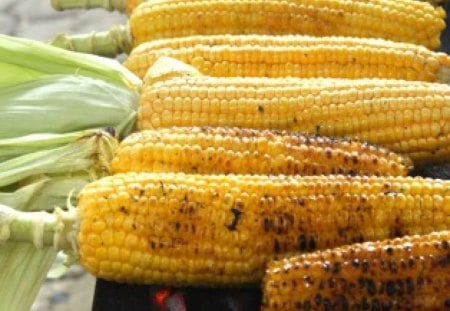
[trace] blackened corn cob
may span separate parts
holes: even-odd
[[[263,311],[320,310],[450,310],[450,231],[443,231],[420,236],[412,236],[391,240],[352,245],[334,249],[316,252],[269,263],[263,285],[264,294]]]
[[[240,285],[261,282],[267,260],[288,256],[301,252],[327,249],[352,243],[385,239],[404,235],[421,234],[450,229],[450,181],[403,177],[295,176],[229,175],[197,175],[161,173],[126,173],[107,177],[89,184],[80,194],[78,205],[81,222],[78,240],[81,265],[98,277],[123,282],[202,285],[216,286]]]
[[[364,175],[382,175],[405,176],[408,172],[411,165],[409,158],[401,156],[379,147],[355,141],[314,136],[307,136],[303,134],[283,131],[234,128],[195,127],[179,128],[174,127],[143,131],[132,134],[122,141],[111,163],[112,173],[135,172],[175,172],[213,174],[221,173],[250,174],[320,175],[337,174]]]

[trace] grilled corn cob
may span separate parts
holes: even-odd
[[[450,181],[403,177],[300,176],[234,175],[195,175],[163,173],[126,173],[107,177],[92,183],[83,189],[79,197],[78,214],[73,210],[55,220],[47,213],[43,215],[45,221],[40,227],[30,222],[33,216],[7,213],[0,208],[0,224],[6,221],[6,227],[1,230],[12,240],[28,240],[36,234],[37,228],[42,228],[40,240],[45,245],[66,246],[78,232],[78,248],[80,263],[89,271],[98,277],[122,282],[203,285],[238,285],[260,282],[269,259],[282,258],[301,252],[326,249],[356,242],[385,239],[404,235],[423,234],[438,230],[450,230],[450,220],[447,216],[450,206]],[[71,217],[80,220],[79,231],[75,232]]]
[[[263,284],[264,294],[262,311],[298,310],[447,310],[450,306],[449,286],[450,282],[450,231],[443,231],[426,235],[406,237],[380,242],[372,242],[347,246],[331,250],[321,251],[269,263]]]
[[[288,0],[284,1],[272,0],[171,0],[149,0],[139,5],[131,14],[130,21],[134,45],[154,39],[201,34],[252,34],[274,34],[278,35],[291,33],[306,34],[318,36],[337,35],[357,37],[374,37],[418,44],[434,49],[440,47],[440,33],[445,27],[445,11],[441,8],[435,8],[429,4],[410,0],[371,0],[363,1],[327,0],[323,1],[309,0]]]
[[[220,35],[216,36],[196,36],[156,40],[144,43],[135,48],[124,63],[127,68],[142,78],[159,57],[166,56],[174,58],[196,67],[201,73],[211,76],[221,76],[302,77],[306,78],[317,77],[352,78],[385,78],[450,83],[450,57],[446,54],[433,52],[421,46],[376,39],[369,39],[342,37],[277,36],[255,35]]]
[[[149,130],[132,134],[122,142],[111,164],[113,173],[133,172],[174,172],[214,174],[218,173],[253,174],[285,174],[318,175],[325,174],[376,175],[406,175],[411,165],[410,159],[395,154],[385,149],[354,141],[329,139],[324,137],[313,137],[291,132],[267,130],[257,130],[234,128],[211,128],[207,127],[197,128],[176,128]]]
[[[352,137],[372,143],[378,144],[396,152],[409,155],[416,162],[444,161],[450,159],[450,85],[408,81],[367,79],[361,80],[274,78],[217,78],[202,76],[194,68],[172,59],[161,58],[148,72],[141,96],[138,114],[138,130],[175,126],[221,126],[294,130],[318,135],[340,137]]]
[[[407,234],[428,233],[435,230],[450,229],[450,220],[445,215],[450,207],[449,195],[450,181],[399,177],[395,178],[377,178],[336,176],[300,177],[232,176],[216,176],[173,174],[138,174],[130,173],[106,178],[85,188],[79,200],[81,222],[79,238],[81,262],[89,271],[102,278],[147,283],[232,284],[256,282],[260,280],[267,260],[296,252],[328,248],[359,241],[375,240]]]
[[[139,5],[131,14],[128,27],[114,27],[110,32],[76,36],[59,35],[52,43],[58,46],[91,53],[104,53],[107,46],[111,44],[121,46],[125,51],[144,42],[159,39],[200,35],[239,34],[266,34],[271,35],[300,34],[316,36],[344,36],[364,38],[379,38],[422,45],[434,50],[440,46],[440,35],[445,26],[445,11],[440,7],[434,7],[428,3],[409,0],[373,0],[359,1],[337,0],[289,0],[283,1],[271,0],[150,0]],[[122,51],[117,50],[113,51],[109,47],[109,53],[113,55]]]
[[[141,3],[148,0],[52,0],[51,2],[54,9],[58,10],[77,9],[84,8],[82,9],[103,8],[110,11],[116,11],[124,13],[131,15],[132,11]],[[417,1],[428,2],[434,5],[440,5],[445,2],[448,2],[448,0],[419,0]]]

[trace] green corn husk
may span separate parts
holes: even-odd
[[[24,180],[24,179],[45,174],[49,176],[73,174],[79,172],[87,172],[94,179],[108,172],[104,170],[109,164],[112,155],[112,151],[116,146],[110,144],[116,144],[116,140],[106,139],[107,134],[97,131],[86,131],[84,135],[73,143],[58,148],[40,151],[14,158],[10,160],[0,163],[0,187],[6,187]]]
[[[68,144],[97,132],[97,130],[88,130],[84,131],[62,134],[53,134],[43,133],[4,139],[0,139],[0,163],[22,155],[29,154],[34,152],[57,148]]]
[[[137,92],[126,87],[121,87],[101,80],[88,77],[71,75],[54,75],[41,77],[36,80],[0,88],[0,139],[22,136],[38,133],[65,133],[93,128],[113,127],[120,136],[127,134],[133,127],[136,113],[138,97]]]
[[[55,207],[65,208],[69,200],[73,205],[78,192],[89,182],[108,173],[110,161],[118,144],[117,140],[107,133],[99,130],[89,130],[60,136],[58,142],[65,141],[66,145],[51,149],[26,154],[0,164],[0,184],[6,186],[0,189],[0,205],[6,205],[20,211],[53,211]],[[54,247],[41,245],[38,249],[34,244],[18,242],[4,242],[0,247],[0,310],[12,310],[25,311],[30,309],[39,290],[57,255],[57,251]],[[0,225],[0,242],[4,240],[5,232]],[[0,223],[9,221],[0,214]]]
[[[115,60],[99,57],[98,56],[68,51],[40,42],[28,39],[12,37],[5,35],[0,35],[0,73],[0,86],[15,84],[32,80],[46,75],[61,74],[70,74],[100,79],[116,85],[133,89],[138,90],[141,84],[141,80]]]

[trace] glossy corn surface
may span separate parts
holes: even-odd
[[[442,231],[426,235],[405,237],[397,239],[353,245],[335,249],[316,252],[269,263],[263,285],[264,294],[263,311],[299,310],[447,310],[450,306],[450,231]]]
[[[137,6],[141,3],[146,1],[148,0],[118,0],[121,2],[126,2],[126,11],[127,15],[130,15]],[[419,1],[426,2],[430,3],[434,5],[440,5],[443,3],[448,2],[448,0],[416,0]],[[112,1],[114,0],[110,0],[108,1]]]
[[[393,41],[415,43],[434,49],[440,47],[440,33],[445,27],[445,11],[441,8],[434,7],[428,3],[410,0],[377,0],[359,1],[337,0],[289,0],[283,1],[269,0],[150,0],[137,6],[130,16],[130,25],[135,47],[140,43],[156,39],[197,35],[234,34],[268,34],[272,35],[299,34],[318,36],[338,35],[356,37],[371,37],[388,39]]]
[[[261,282],[267,260],[307,251],[320,250],[357,242],[390,238],[410,234],[423,234],[450,228],[450,220],[447,216],[450,205],[450,181],[401,177],[298,176],[234,175],[196,175],[161,173],[129,173],[114,175],[92,183],[81,192],[79,199],[80,231],[78,239],[81,265],[98,277],[123,282],[162,284],[178,284],[218,286],[240,285]]]
[[[315,37],[296,35],[277,36],[259,35],[213,35],[211,36],[194,36],[163,39],[146,42],[133,49],[124,64],[129,69],[142,78],[160,56],[172,57],[195,67],[202,73],[209,76],[225,77],[232,76],[277,77],[302,77],[306,78],[321,77],[346,78],[383,78],[438,82],[450,82],[450,57],[443,53],[433,52],[421,46],[378,39],[341,37]]]
[[[159,62],[151,68],[141,95],[137,126],[139,130],[176,126],[219,126],[290,130],[325,136],[358,138],[362,141],[377,144],[399,153],[409,155],[416,163],[447,161],[450,157],[450,86],[444,84],[394,80],[372,79],[353,80],[335,79],[259,78],[219,78],[196,75],[196,70],[189,66],[171,69],[169,65]]]
[[[282,131],[246,129],[238,128],[189,127],[185,128],[164,128],[139,132],[130,135],[122,141],[111,163],[112,173],[135,172],[175,172],[213,174],[221,173],[250,174],[320,175],[337,174],[364,175],[382,175],[405,176],[411,166],[410,160],[382,148],[356,141],[304,135],[300,133]]]

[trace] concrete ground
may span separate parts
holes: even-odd
[[[105,30],[113,25],[127,22],[125,16],[116,13],[112,13],[99,9],[87,11],[73,11],[57,12],[50,7],[50,0],[0,0],[0,33],[46,41],[52,38],[56,33],[65,32],[72,34],[90,32],[96,30]],[[47,280],[32,308],[33,311],[83,311],[91,309],[95,284],[95,279],[78,266],[73,266],[64,277],[54,280]]]

